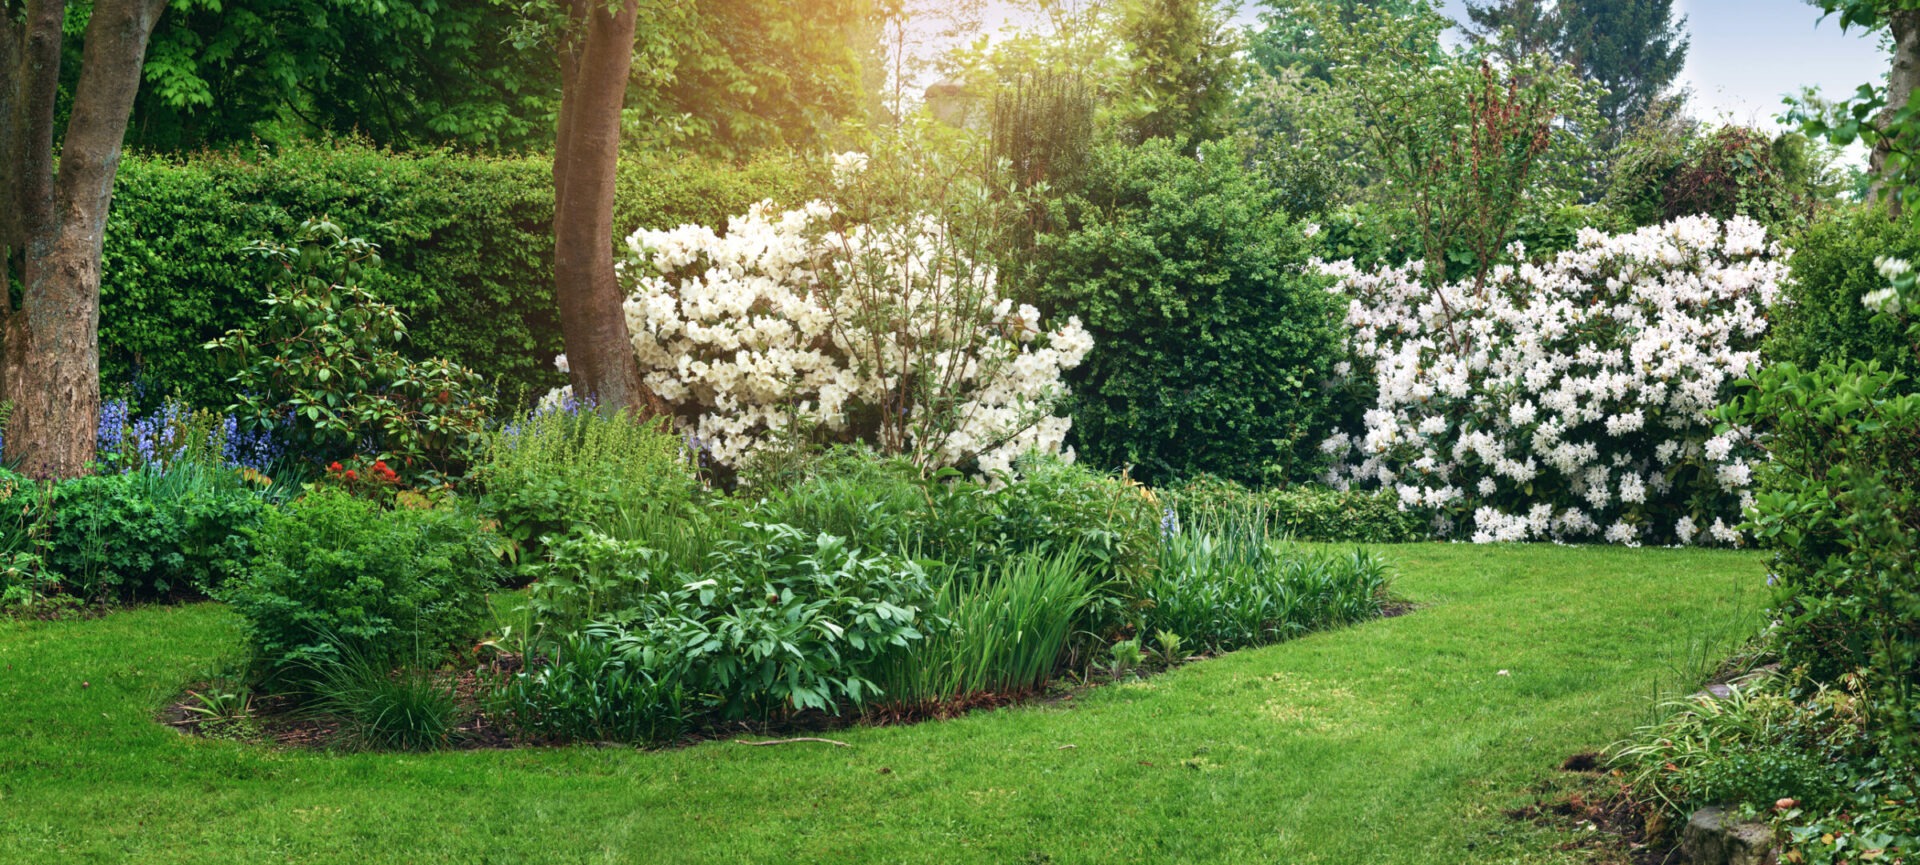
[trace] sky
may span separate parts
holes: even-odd
[[[1773,117],[1783,112],[1782,97],[1810,84],[1833,98],[1847,97],[1861,84],[1880,81],[1890,63],[1875,35],[1842,33],[1836,19],[1820,20],[1820,11],[1805,0],[1676,0],[1677,11],[1686,16],[1691,45],[1680,85],[1691,89],[1693,113],[1703,120],[1736,122],[1778,129]],[[1246,2],[1237,18],[1248,25],[1256,21],[1257,5]],[[1020,17],[1001,7],[987,15],[993,24]],[[1464,19],[1463,0],[1445,0],[1447,14]]]

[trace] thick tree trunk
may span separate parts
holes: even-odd
[[[1920,84],[1920,11],[1907,10],[1889,13],[1889,21],[1894,43],[1894,57],[1888,80],[1887,104],[1878,121],[1884,131],[1888,127],[1894,114],[1905,108],[1911,100],[1916,84]],[[1886,192],[1890,216],[1898,219],[1904,207],[1900,191],[1903,185],[1888,173],[1894,170],[1887,159],[1893,152],[1895,142],[1884,136],[1871,153],[1872,194],[1875,199]],[[1900,148],[1914,158],[1913,150],[1916,142],[1899,142]]]
[[[5,457],[33,475],[63,477],[81,474],[93,458],[99,411],[98,330],[102,240],[125,131],[139,83],[147,41],[167,0],[96,0],[85,32],[82,65],[55,175],[52,142],[54,102],[57,90],[64,0],[29,0],[24,20],[0,23],[0,58],[18,61],[0,69],[0,103],[11,109],[11,119],[0,124],[3,191],[9,214],[0,224],[0,251],[20,281],[0,280],[5,292],[0,315],[0,398],[13,404],[4,444]]]
[[[563,86],[554,168],[555,206],[554,218],[556,296],[575,394],[593,397],[605,411],[626,409],[637,415],[656,416],[667,413],[665,403],[645,385],[626,327],[623,297],[614,272],[612,218],[622,110],[631,65],[638,1],[627,0],[615,11],[602,0],[568,0],[569,29],[561,47]]]

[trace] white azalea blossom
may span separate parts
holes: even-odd
[[[1077,318],[1045,325],[1036,309],[997,296],[993,268],[968,261],[948,240],[943,223],[928,216],[882,227],[839,223],[833,206],[818,201],[786,212],[765,201],[730,221],[724,232],[698,225],[634,232],[619,270],[630,291],[625,307],[629,334],[647,385],[673,408],[679,425],[714,463],[735,469],[797,431],[836,440],[864,440],[888,452],[909,455],[927,469],[970,464],[986,475],[1009,469],[1015,457],[1030,450],[1059,454],[1071,421],[1050,411],[1065,391],[1060,374],[1078,365],[1093,345]],[[835,173],[855,174],[865,168],[865,156],[845,153],[834,160]]]
[[[1338,431],[1322,448],[1337,461],[1327,480],[1341,489],[1368,486],[1395,490],[1403,507],[1435,509],[1435,523],[1481,542],[1530,540],[1740,544],[1741,505],[1751,500],[1752,464],[1760,456],[1749,429],[1718,430],[1713,414],[1735,382],[1758,369],[1767,310],[1781,301],[1787,254],[1753,220],[1693,217],[1619,236],[1582,229],[1577,247],[1547,263],[1495,268],[1484,284],[1468,281],[1431,289],[1420,282],[1420,265],[1363,272],[1350,262],[1321,264],[1346,299],[1354,375],[1371,375],[1378,400],[1358,429]]]

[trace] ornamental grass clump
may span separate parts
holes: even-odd
[[[1266,514],[1255,511],[1194,519],[1185,524],[1170,518],[1160,546],[1158,566],[1138,587],[1140,631],[1175,635],[1183,642],[1217,652],[1277,642],[1315,630],[1362,621],[1379,615],[1388,599],[1389,576],[1384,561],[1363,549],[1344,552],[1307,550],[1273,534]]]
[[[998,566],[977,574],[955,573],[934,593],[924,618],[924,639],[891,656],[872,678],[882,694],[876,702],[898,707],[914,707],[983,694],[1016,695],[1043,689],[1058,667],[1096,592],[1095,577],[1079,550],[1069,549],[1057,554],[1028,554],[1011,557]]]
[[[1333,434],[1323,446],[1339,463],[1327,479],[1337,487],[1372,486],[1395,491],[1402,506],[1433,516],[1436,530],[1476,541],[1595,540],[1624,544],[1739,544],[1742,509],[1751,504],[1756,443],[1749,427],[1723,425],[1714,414],[1738,382],[1761,367],[1760,341],[1786,275],[1785,252],[1753,220],[1694,217],[1616,237],[1583,229],[1578,247],[1544,264],[1494,267],[1485,280],[1427,285],[1421,264],[1364,274],[1350,262],[1324,265],[1347,300],[1353,362],[1345,372],[1371,385],[1378,397],[1361,427]]]

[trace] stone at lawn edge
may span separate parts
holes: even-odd
[[[1683,831],[1682,850],[1695,865],[1776,865],[1778,856],[1771,828],[1766,823],[1736,820],[1725,808],[1707,807],[1694,813]]]

